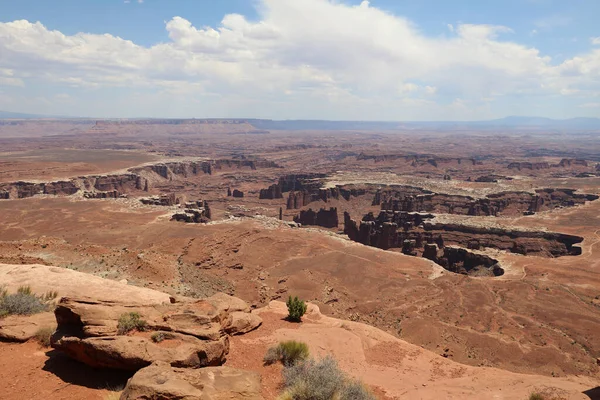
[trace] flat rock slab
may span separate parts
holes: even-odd
[[[227,367],[210,367],[199,369],[188,369],[174,368],[164,363],[156,363],[139,371],[129,380],[125,389],[121,396],[120,400],[141,400],[150,399],[177,400],[181,399],[190,400],[230,400],[234,399],[261,400],[264,398],[260,395],[261,387],[261,379],[258,373],[234,369]]]
[[[46,312],[29,316],[11,316],[0,319],[0,340],[6,341],[25,342],[33,338],[38,330],[42,328],[50,328],[54,331],[57,325],[54,313],[50,312]]]
[[[146,305],[157,304],[170,304],[172,298],[168,294],[145,288],[137,287],[64,268],[40,265],[20,265],[0,264],[0,284],[6,287],[9,293],[16,292],[20,286],[29,286],[35,294],[41,294],[51,291],[57,291],[59,297],[65,296],[76,297],[83,296],[106,301],[121,301],[130,304]]]
[[[69,337],[58,340],[54,347],[64,352],[71,357],[92,367],[117,369],[135,371],[148,366],[154,362],[161,361],[173,366],[184,368],[199,368],[209,366],[217,366],[223,363],[229,350],[229,338],[225,337],[215,341],[203,341],[191,336],[170,333],[170,339],[160,343],[154,343],[151,339],[135,336],[115,336],[80,339],[75,337]]]

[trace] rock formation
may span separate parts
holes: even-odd
[[[235,189],[234,189],[232,193],[232,196],[235,198],[242,198],[244,197],[244,193],[242,191]]]
[[[158,196],[154,196],[140,199],[140,202],[146,205],[163,206],[173,206],[180,203],[180,201],[174,193],[165,194]]]
[[[171,219],[175,221],[180,221],[188,223],[207,223],[211,218],[211,211],[207,201],[203,200],[198,200],[200,201],[189,202],[184,205],[184,210],[180,212],[174,213]]]
[[[259,195],[259,199],[278,199],[283,198],[281,188],[279,184],[274,184],[265,189],[261,189]]]
[[[225,367],[208,367],[199,369],[175,368],[164,362],[156,362],[150,366],[142,369],[131,378],[121,396],[121,400],[162,399],[180,399],[193,400],[212,399],[216,400],[235,399],[262,400],[260,375],[255,372],[251,372]]]
[[[294,222],[304,225],[315,226],[319,226],[327,228],[333,228],[338,227],[338,219],[337,208],[331,207],[329,210],[322,208],[317,212],[313,211],[312,209],[306,210],[301,211],[298,216],[294,217]]]
[[[196,368],[222,365],[229,350],[228,335],[248,332],[262,324],[259,316],[249,314],[249,306],[241,300],[222,294],[202,300],[164,305],[154,305],[146,306],[131,304],[126,301],[120,302],[99,301],[89,298],[61,298],[55,310],[57,329],[52,338],[52,346],[77,360],[93,367],[118,369],[136,371],[157,362],[163,362],[177,368]],[[131,313],[136,313],[145,323],[144,331],[149,334],[136,333],[128,335],[119,334],[119,319]],[[164,340],[169,342],[169,347],[151,339],[151,333],[161,334]]]
[[[501,192],[488,195],[484,198],[475,199],[469,196],[432,193],[422,189],[408,186],[380,190],[374,194],[373,205],[381,205],[382,210],[414,212],[429,212],[479,216],[515,215],[520,215],[527,212],[536,212],[548,210],[560,207],[569,207],[598,199],[597,195],[580,194],[572,189],[537,189],[535,193],[525,192]]]

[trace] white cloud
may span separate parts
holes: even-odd
[[[250,103],[255,110],[277,111],[280,103],[302,115],[313,110],[331,113],[339,118],[356,117],[359,111],[364,118],[404,118],[399,112],[435,117],[445,113],[460,119],[465,105],[483,98],[499,99],[503,96],[543,95],[552,94],[566,96],[600,93],[600,49],[592,49],[557,66],[537,49],[512,41],[512,29],[503,26],[466,24],[448,25],[448,37],[426,36],[408,19],[385,12],[364,1],[356,7],[331,0],[262,0],[259,7],[260,17],[256,22],[237,14],[226,15],[219,26],[201,28],[182,17],[175,17],[166,23],[169,41],[146,47],[116,36],[80,33],[72,36],[47,29],[41,22],[17,21],[0,24],[0,81],[26,84],[30,80],[77,88],[100,89],[110,87],[151,90],[171,101],[170,96],[183,96],[213,105],[218,97],[226,109],[228,103],[246,115]],[[547,21],[539,27],[552,25]]]
[[[594,37],[590,38],[591,43],[594,45],[600,45],[600,37]]]

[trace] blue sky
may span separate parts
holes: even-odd
[[[596,21],[600,13],[600,0],[510,0],[500,1],[450,0],[337,0],[131,0],[0,0],[0,109],[8,111],[103,117],[228,117],[411,120],[441,120],[484,119],[515,115],[533,115],[554,117],[600,116],[600,25]]]

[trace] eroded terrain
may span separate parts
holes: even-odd
[[[72,122],[26,122],[0,126],[0,263],[54,265],[181,295],[203,297],[221,291],[242,298],[256,308],[295,294],[319,305],[325,315],[367,323],[460,363],[552,376],[581,375],[597,377],[600,352],[600,212],[600,145],[592,132],[572,135],[556,132],[500,132],[356,131],[272,131],[250,121],[199,121]],[[28,139],[15,137],[20,128]]]

